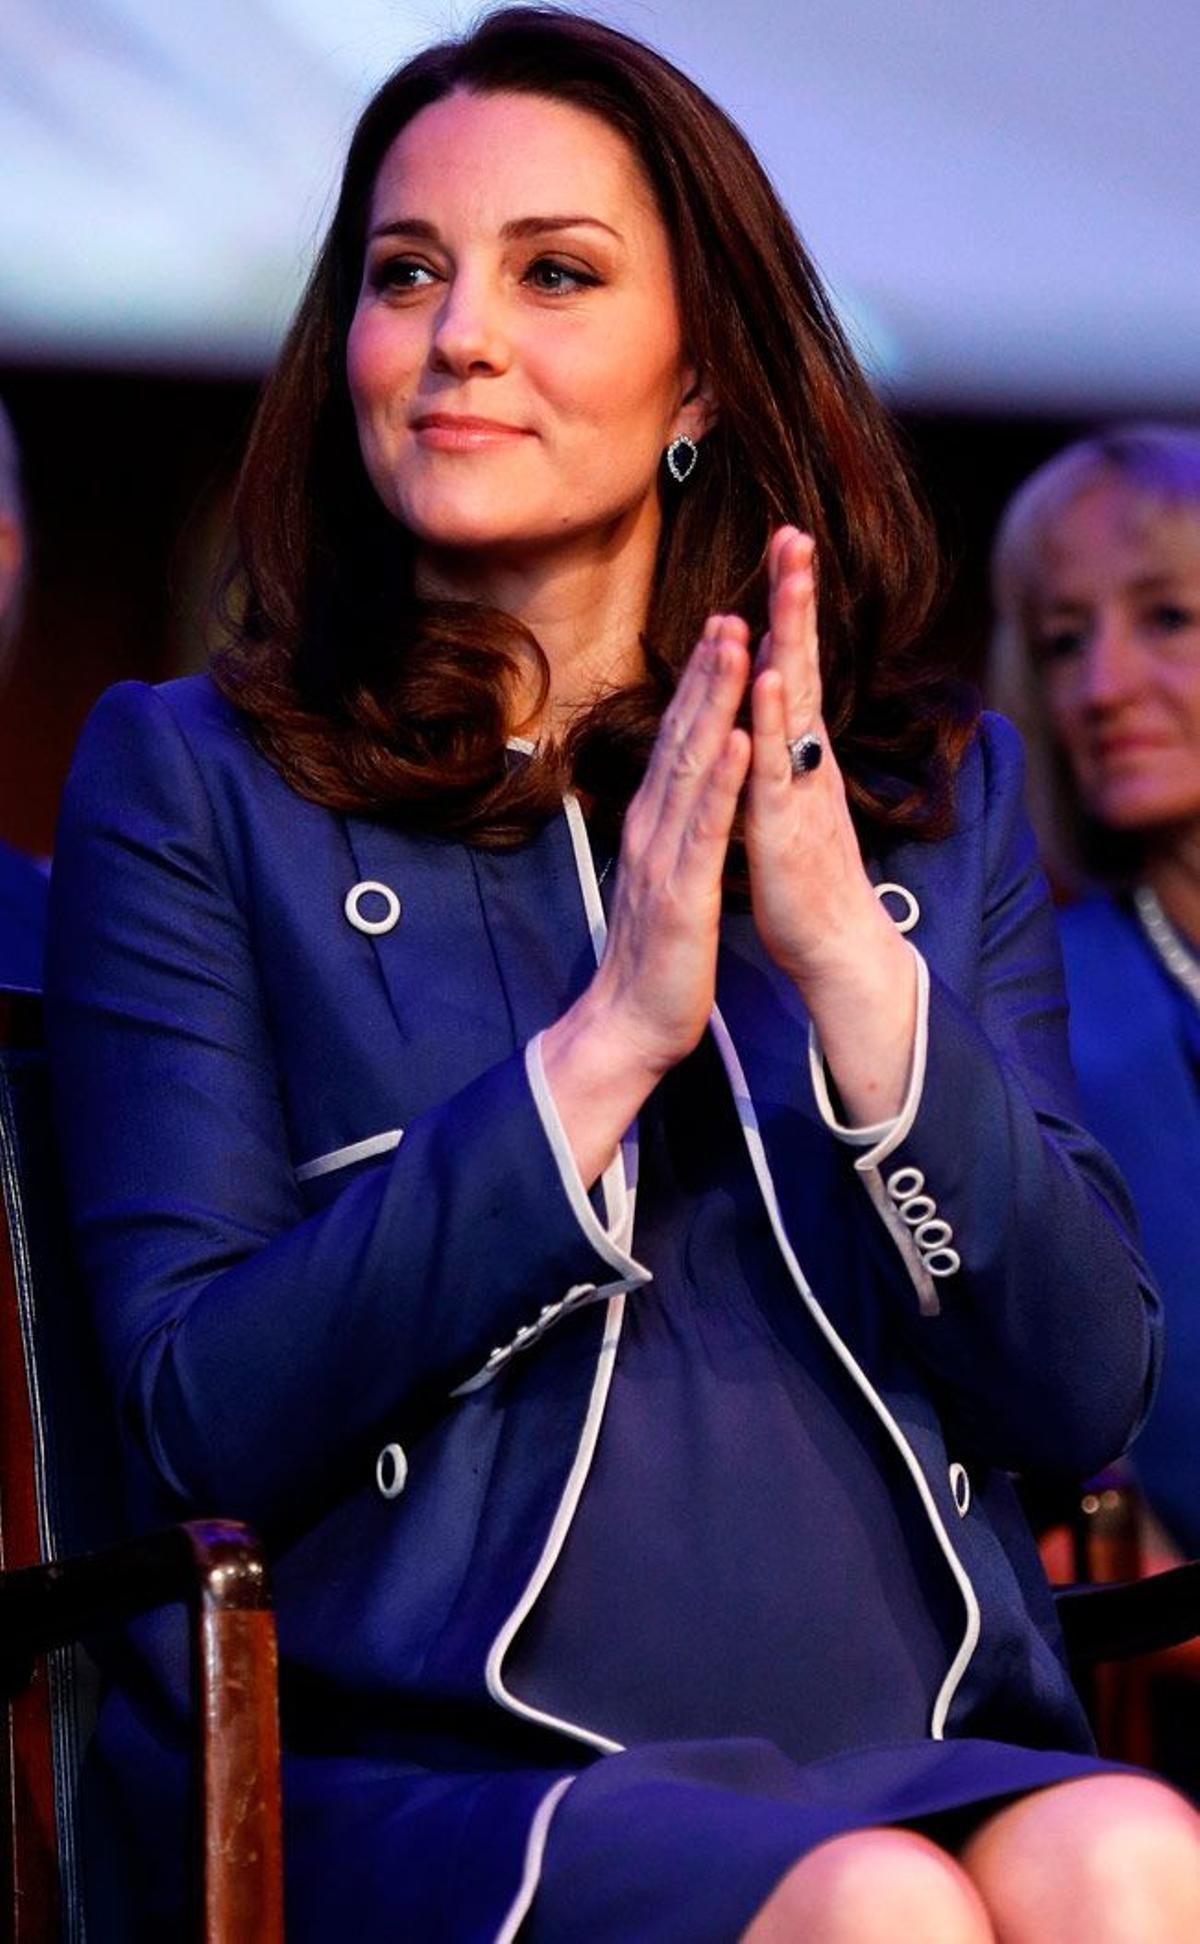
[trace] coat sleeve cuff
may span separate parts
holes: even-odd
[[[624,1278],[639,1282],[651,1281],[651,1273],[628,1252],[633,1230],[634,1186],[636,1175],[636,1130],[627,1133],[601,1180],[606,1219],[602,1225],[580,1175],[545,1073],[541,1052],[541,1033],[528,1042],[525,1055],[526,1069],[535,1105],[553,1156],[564,1193],[590,1246]]]

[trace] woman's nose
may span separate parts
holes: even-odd
[[[502,370],[508,364],[509,350],[502,325],[500,299],[480,277],[457,276],[449,286],[436,319],[431,349],[431,361],[434,368],[459,377]]]
[[[1139,653],[1133,629],[1128,619],[1118,616],[1101,616],[1097,620],[1088,640],[1084,656],[1082,676],[1083,699],[1090,708],[1100,710],[1117,706],[1135,688],[1139,677]]]

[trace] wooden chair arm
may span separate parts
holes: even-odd
[[[0,1675],[10,1696],[29,1683],[38,1656],[166,1602],[187,1601],[196,1616],[195,1647],[203,1816],[201,1836],[204,1903],[202,1936],[211,1944],[282,1944],[283,1924],[277,1655],[268,1579],[256,1538],[244,1525],[217,1520],[189,1522],[91,1554],[0,1574]]]

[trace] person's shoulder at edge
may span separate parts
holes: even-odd
[[[49,886],[47,874],[35,859],[0,840],[0,984],[24,987],[40,987]]]
[[[281,790],[288,787],[257,746],[250,722],[219,690],[208,673],[197,673],[154,684],[139,680],[125,680],[106,689],[95,702],[80,736],[64,796],[64,807],[79,799],[79,791],[105,777],[122,774],[132,789],[135,777],[147,783],[164,764],[175,775],[178,760],[185,755],[199,776],[210,785],[219,771],[230,770],[248,780],[255,776]]]
[[[135,679],[118,682],[103,692],[93,706],[92,717],[152,711],[158,705],[165,706],[181,728],[218,728],[245,734],[245,721],[231,702],[223,695],[207,671],[173,678],[156,685]]]
[[[1014,794],[1019,800],[1023,799],[1026,760],[1024,746],[1020,733],[1008,718],[993,710],[983,709],[980,713],[973,736],[966,750],[960,770],[960,791],[965,795],[970,787],[981,791],[985,802],[999,794]]]

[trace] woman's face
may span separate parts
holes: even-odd
[[[1087,813],[1113,830],[1146,831],[1200,820],[1200,507],[1165,505],[1114,476],[1085,490],[1058,516],[1048,532],[1032,620],[1034,649],[1041,667],[1051,721]]]
[[[679,430],[699,437],[705,414],[683,352],[669,240],[638,162],[622,137],[594,115],[548,97],[458,92],[422,110],[394,141],[375,181],[362,286],[348,341],[347,366],[361,449],[369,476],[388,510],[417,536],[424,560],[466,552],[523,560],[568,546],[606,557],[632,535],[653,551],[660,526],[656,476],[664,447]]]

